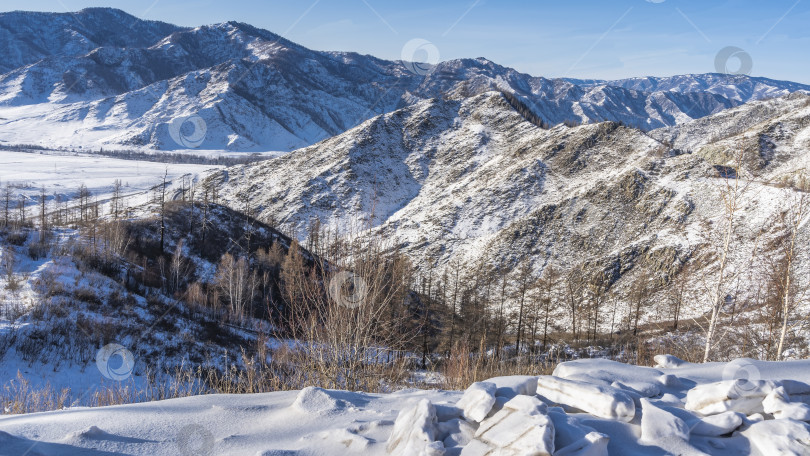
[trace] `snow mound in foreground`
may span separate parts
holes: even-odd
[[[304,413],[321,414],[329,414],[338,412],[347,407],[347,403],[330,395],[328,391],[317,387],[307,387],[300,391],[293,404],[293,407]]]
[[[291,455],[333,454],[433,456],[596,456],[619,455],[810,455],[810,360],[774,363],[740,359],[730,363],[690,364],[671,357],[660,357],[656,368],[626,365],[606,360],[581,360],[560,364],[552,376],[495,378],[474,384],[466,392],[410,390],[389,394],[371,394],[311,388],[299,391],[244,395],[213,395],[113,407],[69,409],[57,412],[0,417],[0,455],[22,454],[43,455],[116,454],[166,455],[203,454]]]

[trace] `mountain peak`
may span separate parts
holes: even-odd
[[[105,15],[119,17],[125,17],[134,19],[138,19],[135,16],[130,14],[123,10],[118,8],[108,7],[87,7],[82,9],[74,14],[87,15]]]
[[[148,47],[174,32],[183,28],[162,22],[142,20],[122,10],[113,8],[87,8],[74,13],[51,13],[18,11],[10,13],[0,13],[0,30],[4,31],[3,39],[0,43],[0,51],[4,57],[0,62],[0,75],[15,69],[51,57],[77,57],[82,56],[99,47],[138,48]]]
[[[122,146],[167,149],[183,147],[171,138],[169,127],[177,116],[199,115],[209,128],[201,148],[246,151],[292,151],[342,133],[374,117],[430,99],[463,100],[492,91],[510,94],[509,103],[538,126],[613,121],[648,130],[680,124],[753,100],[810,89],[799,84],[742,76],[710,75],[686,75],[663,78],[648,77],[611,81],[583,81],[534,77],[482,57],[454,59],[437,63],[428,74],[418,74],[400,61],[389,61],[349,52],[323,52],[310,50],[268,31],[235,20],[191,29],[142,19],[116,8],[87,8],[76,13],[0,13],[0,29],[9,31],[0,51],[8,58],[0,60],[0,108],[12,106],[30,110],[30,115],[13,114],[0,133],[0,142],[92,147]],[[81,122],[79,130],[52,128],[42,114],[54,112],[62,119]],[[120,104],[121,109],[108,109],[109,103]]]

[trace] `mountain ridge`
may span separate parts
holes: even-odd
[[[96,42],[79,35],[63,53],[57,49],[32,62],[0,73],[0,140],[7,144],[32,144],[65,147],[176,150],[187,148],[171,134],[175,119],[199,115],[206,127],[201,149],[243,151],[292,151],[344,132],[374,116],[431,98],[463,99],[496,89],[514,94],[541,121],[549,125],[614,121],[648,130],[672,126],[722,111],[761,96],[782,95],[810,87],[788,82],[742,77],[744,90],[719,93],[723,78],[710,75],[676,77],[646,84],[668,90],[643,91],[644,84],[617,81],[598,84],[531,76],[483,58],[454,60],[438,63],[425,75],[411,73],[405,63],[347,52],[313,51],[268,31],[234,21],[191,28],[135,19],[133,30],[148,30],[130,46],[116,47],[117,40],[105,35],[109,26],[98,26]],[[56,31],[65,28],[65,21],[74,20],[66,30],[78,29],[83,17],[89,28],[105,16],[117,23],[134,18],[120,10],[94,9],[71,14],[33,13],[29,21],[45,28],[49,19]],[[17,55],[31,50],[26,42],[10,39],[7,47],[17,47]],[[26,13],[0,13],[0,27],[14,16]],[[126,25],[120,39],[128,38]]]
[[[410,256],[425,269],[488,264],[511,269],[526,261],[536,272],[551,264],[563,269],[582,267],[587,277],[600,277],[627,288],[639,270],[652,270],[666,281],[676,276],[687,262],[693,261],[691,286],[699,286],[700,275],[710,274],[715,266],[717,241],[706,227],[722,220],[724,178],[717,168],[735,165],[735,153],[743,150],[745,166],[742,170],[755,188],[746,194],[735,237],[741,246],[729,257],[736,274],[757,274],[756,268],[746,272],[746,253],[779,234],[763,221],[774,220],[799,191],[786,184],[810,164],[810,96],[801,94],[754,102],[689,123],[646,132],[611,122],[542,129],[523,118],[498,91],[462,100],[429,100],[376,117],[340,135],[273,160],[234,168],[209,180],[225,199],[248,198],[260,217],[278,222],[302,241],[316,225],[351,233],[361,226],[391,241],[393,247]],[[745,118],[744,126],[732,131],[725,127]]]

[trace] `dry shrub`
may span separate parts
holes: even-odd
[[[69,404],[70,390],[66,388],[59,391],[56,390],[48,384],[40,388],[33,388],[28,380],[24,378],[19,371],[16,378],[6,384],[0,394],[0,410],[5,414],[20,414],[62,409]]]
[[[539,361],[535,358],[527,356],[512,358],[507,358],[502,355],[489,354],[484,350],[472,351],[466,343],[455,344],[449,355],[442,363],[441,372],[443,376],[443,388],[453,390],[464,390],[475,382],[499,376],[524,375],[550,375],[556,365],[556,362]]]
[[[11,245],[18,246],[23,246],[28,238],[28,232],[21,230],[13,231],[7,234],[6,238],[6,242]]]

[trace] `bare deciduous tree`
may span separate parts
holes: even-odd
[[[166,169],[163,177],[162,184],[160,184],[159,200],[158,201],[159,205],[160,217],[160,251],[163,252],[164,250],[165,228],[166,229],[165,221],[166,211],[166,195],[167,181],[168,169]]]
[[[249,263],[247,259],[243,257],[236,258],[227,252],[221,259],[217,268],[216,281],[218,287],[223,294],[228,305],[229,314],[232,319],[241,321],[246,314],[246,311],[253,300],[255,294],[256,280],[255,273],[251,271]]]
[[[777,359],[782,360],[784,356],[785,344],[790,322],[799,301],[803,298],[797,289],[794,277],[796,273],[797,255],[797,239],[799,230],[806,221],[809,200],[806,193],[802,192],[791,198],[786,209],[781,215],[781,223],[784,233],[779,242],[779,246],[784,259],[784,266],[781,279],[781,314],[782,318],[777,353]]]
[[[723,175],[724,181],[721,193],[724,212],[722,217],[723,223],[722,239],[719,254],[718,270],[713,292],[711,298],[710,317],[707,329],[704,349],[703,362],[708,362],[711,357],[711,350],[714,343],[718,325],[726,295],[724,291],[726,285],[728,265],[732,239],[735,231],[736,218],[744,195],[751,181],[744,182],[741,175],[743,171],[743,159],[744,155],[741,150],[737,155],[734,167],[730,170],[724,170]]]
[[[120,179],[115,179],[113,186],[113,193],[111,199],[111,206],[110,211],[113,216],[113,218],[117,220],[119,218],[122,207],[122,183]]]

